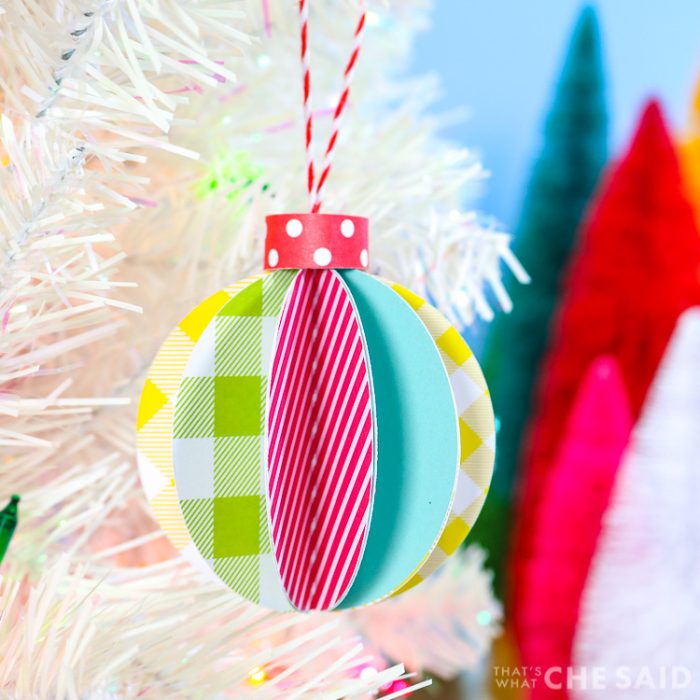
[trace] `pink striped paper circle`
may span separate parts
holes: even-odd
[[[338,274],[330,270],[305,270],[299,273],[288,297],[278,331],[269,388],[268,428],[268,489],[273,542],[283,584],[293,605],[300,610],[330,610],[347,594],[358,568],[368,529],[373,472],[373,426],[368,366],[359,322],[349,294]]]

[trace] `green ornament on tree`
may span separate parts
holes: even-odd
[[[10,501],[4,509],[0,513],[0,563],[1,563],[9,546],[18,521],[18,504],[21,498],[17,495],[12,495]]]
[[[514,283],[508,289],[515,306],[510,314],[500,316],[493,324],[486,347],[484,368],[498,421],[496,468],[486,505],[471,537],[487,549],[489,566],[495,570],[495,585],[500,594],[503,589],[503,568],[509,541],[512,504],[524,431],[533,401],[533,389],[548,342],[550,325],[560,292],[560,282],[575,243],[575,235],[607,157],[607,117],[599,29],[595,9],[588,7],[582,11],[574,30],[551,108],[546,119],[541,151],[534,164],[516,232],[515,253],[531,276],[532,282],[527,287]]]

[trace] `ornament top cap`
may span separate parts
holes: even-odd
[[[338,214],[300,213],[270,215],[266,217],[267,231],[265,241],[265,251],[264,266],[266,270],[285,269],[357,269],[366,270],[369,262],[368,245],[368,218]]]

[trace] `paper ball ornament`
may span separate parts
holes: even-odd
[[[241,596],[274,610],[329,610],[355,607],[382,600],[423,580],[455,551],[472,526],[485,499],[494,459],[494,423],[487,387],[474,356],[457,332],[438,311],[410,291],[367,274],[367,220],[357,217],[294,214],[268,217],[266,272],[218,292],[198,306],[175,328],[157,355],[144,386],[137,422],[139,465],[145,490],[160,524],[182,554]]]

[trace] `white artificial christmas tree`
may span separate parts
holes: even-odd
[[[606,700],[619,698],[656,699],[662,697],[696,699],[700,688],[700,643],[697,631],[700,624],[700,512],[696,500],[700,485],[700,308],[691,308],[681,316],[620,467],[582,603],[574,650],[574,665],[588,670],[585,689],[575,680],[572,697],[583,700],[601,697],[601,691],[592,685],[595,668],[604,678]]]
[[[440,631],[408,626],[405,603],[382,608],[384,624],[402,614],[401,634],[380,635],[371,609],[343,616],[272,616],[215,587],[175,554],[150,516],[134,465],[135,402],[151,359],[173,325],[201,298],[260,266],[264,214],[305,207],[298,17],[293,3],[216,0],[6,1],[0,10],[0,138],[0,497],[22,495],[19,525],[3,564],[0,592],[0,688],[14,697],[95,698],[345,697],[386,686],[390,698],[405,661],[414,669],[454,674],[462,670],[456,658],[437,660],[428,644]],[[373,269],[428,295],[459,325],[493,314],[483,293],[490,284],[501,298],[500,260],[525,278],[508,249],[509,238],[461,207],[484,173],[469,152],[452,148],[437,136],[438,122],[424,111],[436,89],[432,80],[398,78],[427,3],[413,0],[370,8],[367,36],[326,197],[327,206],[371,217]],[[472,553],[430,584],[409,593],[412,612],[424,609],[439,622],[434,601],[442,600],[444,635],[472,639],[462,667],[474,665],[492,639],[498,614],[480,558]],[[312,4],[312,58],[319,134],[327,133],[357,10],[356,3],[321,0]]]

